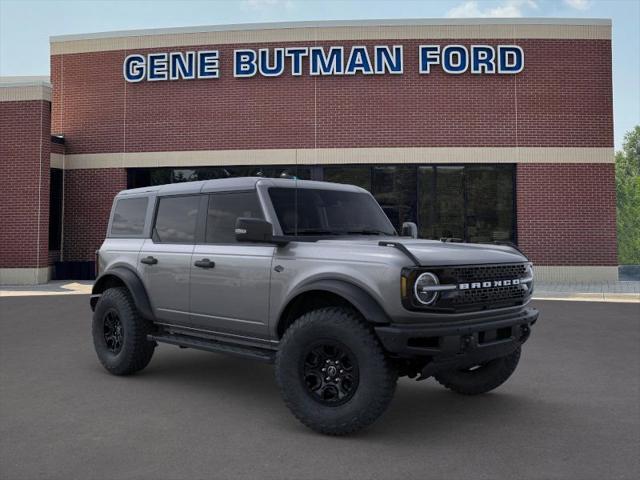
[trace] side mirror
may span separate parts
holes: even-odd
[[[418,238],[418,229],[416,223],[412,222],[406,222],[402,223],[401,236],[406,237],[408,237],[416,239]]]
[[[235,232],[237,242],[273,243],[275,243],[280,245],[288,243],[288,240],[281,237],[275,237],[273,234],[273,227],[271,223],[263,219],[243,217],[239,217],[236,221]]]

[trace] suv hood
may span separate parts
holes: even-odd
[[[422,266],[430,266],[460,265],[483,264],[516,263],[527,261],[526,257],[514,248],[509,246],[488,244],[443,242],[436,240],[426,240],[397,237],[383,237],[354,238],[348,239],[322,240],[317,243],[345,244],[352,248],[355,246],[385,248],[393,248],[377,246],[380,241],[385,241],[399,243],[405,246],[419,261]]]

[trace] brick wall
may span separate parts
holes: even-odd
[[[535,263],[543,265],[617,265],[616,236],[616,196],[613,164],[518,164],[517,169],[517,220],[519,244]]]
[[[126,188],[126,169],[84,169],[82,170],[65,170],[64,222],[62,256],[64,261],[93,260],[95,251],[104,240],[109,216],[114,196],[120,191]]]
[[[403,43],[404,47],[404,74],[378,76],[292,77],[289,73],[277,78],[256,77],[241,79],[232,77],[232,45],[205,45],[199,47],[139,50],[140,53],[217,48],[220,52],[221,79],[128,83],[122,78],[122,64],[128,50],[54,55],[51,60],[54,114],[53,131],[65,133],[68,153],[284,148],[429,146],[612,146],[613,141],[611,62],[611,44],[609,40],[516,40],[525,52],[525,70],[519,75],[446,75],[437,67],[428,75],[418,74],[418,44],[431,42],[425,39],[418,41],[367,41],[366,45]],[[244,45],[249,48],[300,45],[307,44],[285,43]],[[490,40],[454,42],[465,45],[484,43],[495,45],[505,41]],[[332,45],[352,46],[354,42],[327,42]],[[437,39],[436,44],[453,43]]]
[[[50,172],[50,102],[41,100],[32,101],[0,101],[0,130],[2,137],[0,144],[0,177],[3,183],[0,191],[0,268],[23,268],[44,267],[48,265],[49,178]]]
[[[137,52],[219,49],[221,61],[221,79],[127,84],[122,77],[122,63],[129,50],[57,55],[51,56],[51,80],[53,84],[53,133],[64,133],[67,154],[197,150],[358,147],[455,146],[611,147],[613,143],[611,45],[610,40],[516,40],[525,52],[525,70],[516,76],[484,75],[446,75],[437,67],[428,75],[418,74],[418,44],[502,44],[499,40],[452,41],[423,39],[419,40],[356,42],[367,45],[404,44],[404,75],[336,77],[293,77],[287,73],[281,77],[236,79],[232,75],[232,45],[208,45],[184,48],[142,49]],[[518,241],[535,262],[542,265],[615,265],[615,196],[612,164],[556,165],[519,165],[517,172]],[[66,171],[63,260],[90,260],[103,238],[113,195],[126,186],[126,172],[122,169]],[[283,42],[276,44],[243,44],[247,49],[308,44]],[[349,47],[355,42],[329,42],[324,44]]]

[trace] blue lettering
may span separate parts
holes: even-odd
[[[123,64],[123,74],[127,82],[134,83],[139,82],[143,80],[145,75],[145,64],[146,60],[144,56],[138,54],[134,54],[126,57]]]
[[[475,45],[471,47],[471,73],[476,74],[489,73],[494,74],[496,70],[495,63],[495,52],[493,47],[484,45]]]
[[[291,74],[294,76],[302,76],[302,57],[307,56],[308,54],[308,49],[305,47],[301,47],[297,48],[286,48],[286,56],[291,57]]]
[[[191,79],[195,78],[195,52],[188,52],[184,53],[178,52],[173,52],[169,54],[170,64],[170,80],[187,79]]]
[[[276,48],[274,52],[273,66],[269,64],[269,49],[259,49],[259,70],[262,75],[267,77],[280,76],[284,71],[284,48]]]
[[[234,50],[234,77],[251,77],[255,76],[257,70],[256,63],[256,51],[249,49],[245,50]]]
[[[421,45],[419,48],[419,54],[420,70],[419,70],[421,74],[429,74],[431,65],[438,65],[440,62],[440,45]]]
[[[312,47],[309,49],[310,59],[310,75],[342,75],[344,71],[344,56],[343,47],[330,47],[328,55],[325,55],[323,47]]]
[[[454,45],[445,46],[442,52],[442,67],[445,72],[451,74],[463,74],[468,68],[468,54],[467,50],[464,46]]]
[[[354,75],[359,71],[364,74],[372,74],[373,72],[371,62],[366,47],[360,46],[354,46],[351,51],[346,69],[345,74],[350,75]]]
[[[147,78],[148,81],[158,81],[167,80],[168,76],[168,64],[167,57],[168,57],[166,53],[154,53],[148,55],[147,60],[148,61]]]
[[[392,54],[388,46],[375,46],[375,74],[383,74],[387,72],[394,74],[403,74],[403,48],[402,44],[397,46],[393,46],[393,52]]]
[[[218,53],[217,49],[212,51],[198,51],[198,78],[219,78],[219,66]]]
[[[516,74],[521,72],[524,67],[524,53],[521,47],[514,45],[506,45],[502,46],[498,46],[498,73],[503,74]]]

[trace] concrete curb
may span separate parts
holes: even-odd
[[[577,293],[573,292],[564,294],[559,292],[547,293],[549,294],[544,293],[539,295],[534,295],[532,300],[557,301],[575,301],[598,302],[633,303],[640,303],[640,295],[633,293]]]

